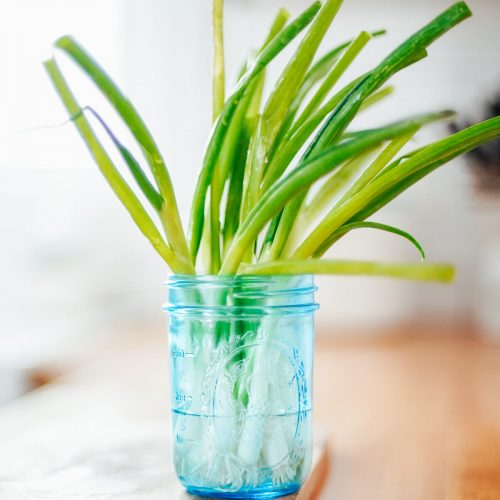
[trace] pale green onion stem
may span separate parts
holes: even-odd
[[[309,203],[303,207],[301,215],[304,224],[310,224],[328,205],[335,196],[343,189],[365,162],[367,157],[373,153],[371,150],[361,155],[353,158],[349,160],[330,176],[313,197]]]
[[[247,265],[242,264],[240,274],[255,275],[263,275],[285,274],[289,275],[312,274],[354,275],[371,276],[377,276],[424,281],[451,282],[454,278],[454,270],[453,266],[446,264],[401,264],[360,261],[338,260],[322,260],[316,259],[298,260],[293,259]]]
[[[225,100],[225,73],[224,50],[223,21],[224,0],[213,0],[213,34],[214,41],[213,86],[213,121],[215,122],[223,107]]]

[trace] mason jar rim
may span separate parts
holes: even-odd
[[[282,281],[300,277],[314,279],[314,274],[277,274],[273,275],[269,274],[245,274],[223,275],[199,274],[172,274],[164,282],[165,286],[171,283],[182,283],[190,284],[218,282],[224,283],[239,282],[247,282],[266,283],[274,281]]]
[[[317,289],[313,282],[314,275],[240,275],[228,276],[206,275],[172,275],[164,283],[171,293],[179,294],[176,298],[163,306],[164,311],[178,315],[189,316],[240,317],[278,315],[291,315],[311,313],[318,309],[319,305],[314,300],[314,293]],[[197,291],[201,294],[214,292],[218,293],[231,292],[231,298],[251,301],[255,301],[250,304],[240,303],[222,304],[192,300],[192,295],[186,295],[182,301],[182,293],[191,294]],[[263,285],[279,285],[274,289],[263,289]]]

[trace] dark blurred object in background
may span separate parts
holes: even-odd
[[[475,236],[474,242],[477,253],[473,266],[473,280],[471,298],[475,326],[479,334],[484,338],[500,345],[500,189],[500,140],[497,139],[472,151],[465,156],[473,176],[474,186],[476,197],[471,207],[473,216]],[[450,128],[454,132],[464,129],[475,121],[500,116],[500,91],[495,97],[485,104],[482,116],[478,116],[470,122],[466,120],[452,124]]]
[[[478,191],[492,194],[497,191],[500,192],[500,139],[496,139],[473,150],[466,155],[475,177],[475,186]],[[478,119],[488,119],[500,116],[500,91],[494,98],[485,105],[484,114]],[[452,123],[450,127],[453,133],[472,125],[473,122],[466,121]]]

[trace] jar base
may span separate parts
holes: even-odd
[[[207,488],[186,486],[188,493],[204,497],[233,499],[268,499],[277,498],[295,493],[300,489],[300,484],[296,483],[289,483],[278,487],[270,483],[265,483],[259,486],[232,492],[219,490],[211,488]]]

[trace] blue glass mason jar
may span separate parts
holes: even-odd
[[[169,339],[171,370],[173,445],[173,457],[176,473],[186,489],[193,494],[223,498],[272,498],[292,493],[299,489],[309,473],[312,453],[312,388],[314,313],[318,306],[314,301],[315,288],[312,276],[174,276],[168,282],[169,301],[165,308],[169,314]]]

